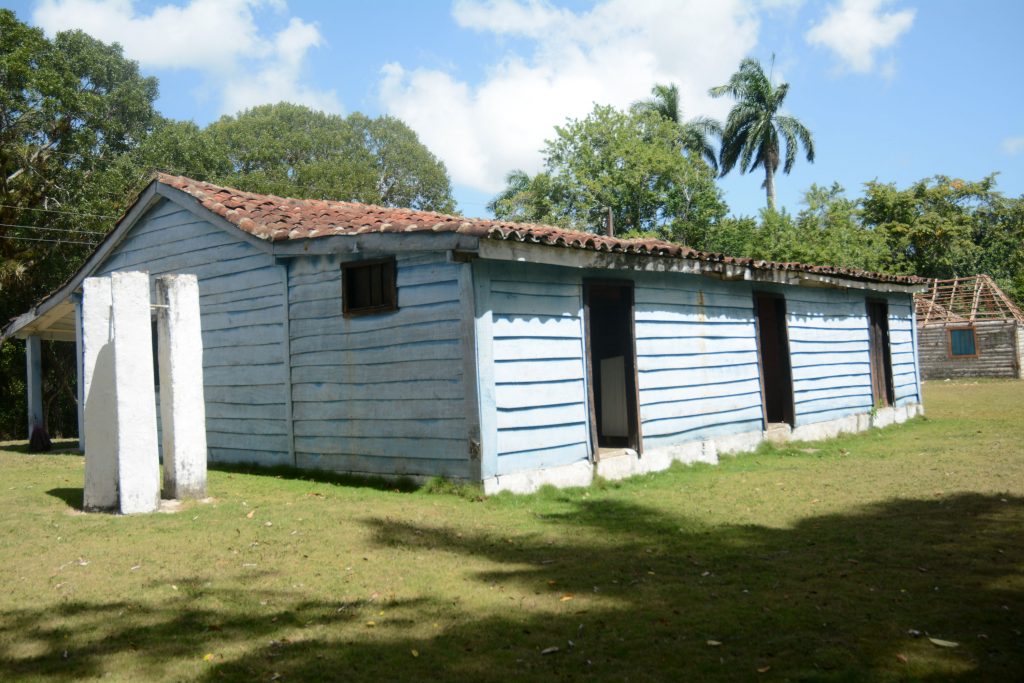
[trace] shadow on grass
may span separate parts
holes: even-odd
[[[0,442],[0,449],[20,454],[49,456],[52,455],[65,455],[82,456],[82,452],[78,448],[78,440],[74,438],[56,438],[52,440],[52,447],[49,451],[39,452],[30,451],[28,441],[4,442]]]
[[[309,599],[301,590],[271,596],[268,610],[255,619],[233,608],[247,591],[216,590],[181,578],[182,595],[142,614],[130,602],[68,603],[55,615],[50,608],[6,613],[0,619],[0,643],[19,633],[42,644],[32,656],[0,652],[0,678],[66,679],[103,675],[107,657],[130,652],[144,664],[142,675],[173,675],[176,657],[194,661],[224,645],[244,647],[241,656],[213,661],[199,674],[203,680],[366,680],[433,679],[503,681],[517,675],[528,680],[752,680],[1020,680],[1024,675],[1024,638],[1021,631],[1024,498],[972,494],[925,500],[894,500],[850,513],[807,517],[789,529],[750,525],[716,526],[611,498],[591,500],[566,498],[559,512],[543,515],[538,531],[517,537],[379,518],[364,519],[373,544],[401,558],[461,557],[481,569],[447,578],[477,596],[486,588],[484,609],[432,591],[387,605],[387,616],[376,629],[341,630],[342,625],[362,625],[385,607],[378,602],[327,603]],[[315,638],[284,641],[284,635],[309,622],[328,627]],[[63,657],[70,631],[86,645]],[[959,643],[954,649],[935,646],[927,636]]]
[[[55,488],[46,491],[47,495],[54,497],[62,501],[72,508],[79,511],[83,509],[83,487],[69,487],[67,488]]]
[[[337,473],[321,470],[309,470],[288,466],[269,466],[247,463],[236,464],[230,463],[208,463],[209,470],[235,474],[247,474],[274,477],[284,479],[325,483],[357,488],[369,488],[377,490],[393,492],[412,492],[420,488],[416,482],[408,478],[390,479]]]

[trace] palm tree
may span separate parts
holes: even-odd
[[[724,177],[738,162],[741,174],[762,166],[765,173],[764,187],[766,191],[768,208],[775,209],[775,175],[780,163],[780,138],[785,141],[784,173],[789,174],[795,162],[800,143],[804,147],[807,161],[813,163],[815,154],[812,133],[797,118],[779,113],[790,86],[783,82],[774,87],[758,61],[746,57],[727,84],[710,89],[709,93],[715,97],[730,95],[737,101],[728,115],[723,133],[720,159],[721,173]]]
[[[702,158],[717,174],[718,170],[718,156],[709,138],[713,136],[718,137],[722,132],[721,125],[711,118],[699,117],[685,122],[683,118],[678,87],[674,84],[668,85],[656,84],[651,90],[652,98],[636,102],[631,106],[634,112],[651,112],[673,122],[679,127],[682,147],[690,153]]]

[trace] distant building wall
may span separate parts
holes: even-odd
[[[972,377],[1020,377],[1021,344],[1024,339],[1024,334],[1018,334],[1018,325],[1014,322],[981,322],[974,325],[977,356],[952,357],[950,353],[949,338],[949,328],[962,329],[966,326],[932,326],[919,329],[919,345],[922,379],[938,379]]]

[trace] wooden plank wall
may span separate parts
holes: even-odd
[[[975,325],[975,334],[977,357],[949,357],[948,332],[945,326],[932,326],[919,329],[920,360],[924,379],[939,379],[969,377],[1018,377],[1018,345],[1015,322],[989,322]]]
[[[785,295],[797,426],[835,419],[853,414],[869,412],[872,406],[868,322],[865,297],[863,291],[792,287],[774,289]]]
[[[130,270],[148,271],[152,277],[172,273],[195,273],[199,282],[204,352],[204,376],[209,456],[212,461],[270,464],[290,463],[287,439],[286,376],[283,347],[283,299],[280,270],[267,254],[165,199],[148,212],[101,266],[97,275]]]
[[[589,443],[583,337],[582,288],[579,272],[563,268],[525,264],[487,263],[485,275],[488,279],[493,343],[493,374],[497,432],[495,474],[501,474],[568,464],[589,458]]]
[[[762,416],[752,284],[673,274],[583,271],[537,265],[485,263],[477,266],[490,281],[487,290],[493,330],[494,408],[498,425],[496,467],[488,471],[498,474],[573,463],[589,456],[582,284],[584,278],[625,277],[634,281],[638,380],[644,449],[657,448],[687,441],[761,430]],[[866,295],[863,291],[764,285],[757,288],[786,295],[797,425],[820,422],[872,410]],[[910,295],[889,295],[895,399],[898,405],[917,400]]]
[[[646,450],[686,441],[760,430],[763,426],[752,291],[748,283],[722,282],[702,277],[641,273],[636,276],[635,303],[638,378],[643,441]]]
[[[889,294],[888,299],[888,313],[890,333],[890,346],[895,402],[897,406],[920,402],[918,394],[918,354],[915,345],[913,302],[909,295],[902,296]]]
[[[464,399],[459,269],[469,265],[448,262],[444,252],[401,255],[397,257],[398,311],[351,318],[342,317],[340,260],[334,256],[313,256],[294,259],[289,266],[289,314],[292,394],[296,463],[301,467],[370,474],[440,475],[463,478],[469,476],[469,438],[465,416],[468,409]]]

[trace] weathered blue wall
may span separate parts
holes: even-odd
[[[470,477],[469,440],[463,373],[462,318],[464,313],[459,294],[459,272],[469,265],[447,262],[445,252],[397,256],[398,311],[350,318],[343,318],[340,262],[336,256],[306,256],[293,259],[288,267],[291,371],[296,463],[302,467],[371,474],[440,475],[463,478]]]
[[[132,270],[148,271],[151,276],[173,273],[193,273],[199,278],[208,446],[212,461],[240,461],[273,464],[291,462],[287,440],[286,377],[284,342],[283,273],[270,256],[242,239],[201,219],[171,201],[163,200],[146,213],[102,264],[96,275]]]
[[[919,367],[916,328],[911,296],[888,295],[891,355],[895,401],[898,406],[920,402]]]
[[[761,430],[762,414],[752,293],[749,283],[717,281],[709,278],[666,273],[660,274],[639,273],[635,278],[635,311],[642,436],[644,448],[656,448],[685,441]]]
[[[482,395],[493,394],[494,404],[482,406],[482,410],[494,412],[492,421],[481,415],[481,425],[494,424],[497,430],[490,454],[485,447],[484,477],[531,469],[561,465],[587,459],[590,454],[583,341],[582,288],[579,272],[557,267],[477,261],[474,265],[477,313],[491,316],[493,366],[481,369],[482,375],[493,379],[493,393],[482,389]],[[478,329],[478,347],[489,343],[487,336]]]
[[[866,297],[888,299],[896,405],[918,402],[910,295],[880,295],[864,291],[728,282],[705,277],[668,273],[628,273],[600,270],[583,270],[519,263],[477,262],[475,266],[478,349],[492,339],[493,360],[480,353],[481,425],[496,424],[497,437],[484,448],[483,477],[572,463],[587,458],[590,454],[582,291],[584,278],[625,278],[634,282],[636,344],[641,427],[644,450],[690,441],[761,430],[763,417],[753,304],[754,290],[782,293],[786,300],[797,427],[872,410]]]

